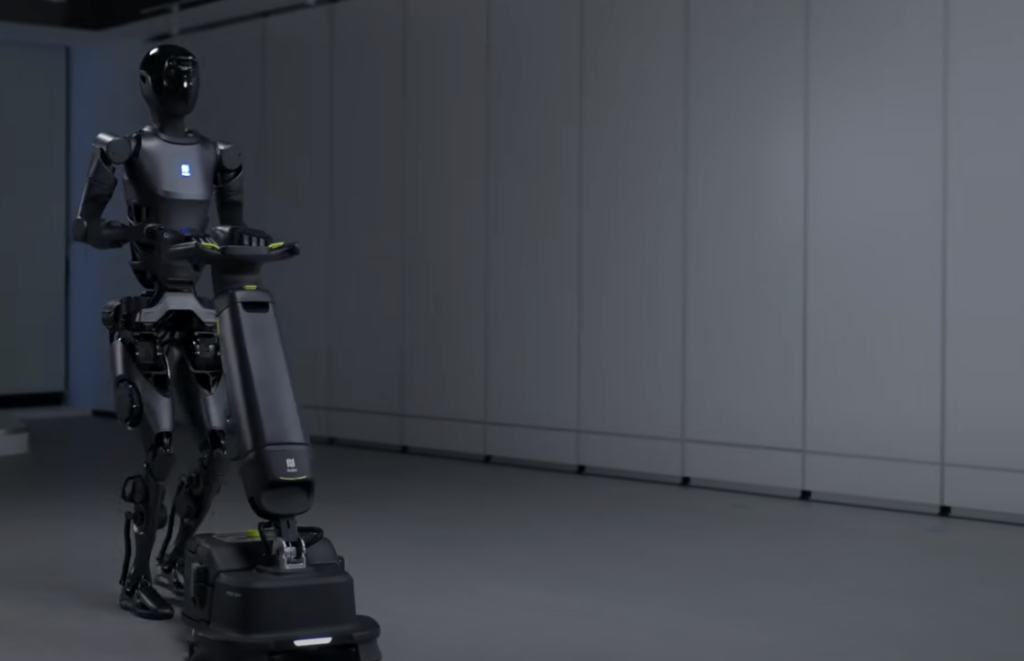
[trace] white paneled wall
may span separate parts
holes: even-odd
[[[348,440],[761,488],[1024,514],[1024,321],[1021,210],[1024,94],[1010,84],[1024,51],[1013,29],[1024,17],[1019,4],[1003,0],[354,0],[186,37],[204,63],[204,98],[194,124],[216,138],[237,142],[246,153],[250,221],[308,246],[301,258],[269,272],[310,433]]]
[[[416,417],[406,423],[406,444],[431,447],[484,454],[486,322],[485,303],[487,104],[487,3],[471,0],[419,0],[406,5],[405,48],[405,108],[406,166],[404,188],[396,181],[396,194],[404,191],[403,284],[404,414]]]
[[[581,428],[585,431],[677,441],[682,435],[683,264],[684,110],[684,4],[678,0],[585,0],[582,13],[583,47],[581,292],[580,372]],[[589,454],[594,466],[615,468],[617,453],[594,449]],[[681,445],[676,443],[678,459],[672,469],[682,474]]]
[[[810,10],[809,78],[807,341],[807,448],[816,452],[928,463],[937,476],[941,457],[943,221],[943,4],[929,0],[814,0]],[[887,480],[902,480],[900,471],[874,470],[864,463],[851,463],[839,471],[860,472],[863,481],[884,488]],[[919,500],[939,501],[938,479],[923,481]],[[825,474],[815,476],[810,463],[808,481],[824,492],[832,490]]]
[[[288,356],[298,400],[309,406],[323,407],[329,405],[329,344],[331,307],[325,297],[325,283],[331,282],[332,242],[331,142],[330,137],[332,89],[328,83],[331,75],[331,16],[329,8],[324,7],[274,16],[265,22],[263,106],[265,127],[289,127],[285,130],[263,130],[263,150],[265,186],[261,193],[263,227],[276,237],[300,243],[300,258],[264,268],[265,285],[273,292],[283,339],[289,349]]]
[[[486,283],[487,323],[487,422],[498,424],[488,427],[486,448],[489,455],[575,465],[577,461],[580,275],[580,173],[581,51],[580,0],[496,0],[491,3],[489,35]]]
[[[1024,57],[1024,46],[1016,29],[1024,19],[1024,4],[991,0],[951,0],[948,57],[948,256],[946,306],[946,395],[945,502],[951,506],[1017,512],[1024,511],[1024,382],[1024,226],[1020,219],[1024,203],[1024,86],[1014,84]]]
[[[401,444],[403,293],[402,232],[405,214],[404,65],[404,33],[403,0],[361,0],[334,5],[332,78],[332,119],[329,130],[332,140],[332,199],[330,232],[330,277],[323,289],[324,301],[332,315],[326,349],[330,359],[330,408],[322,412],[332,436]]]
[[[686,272],[686,438],[695,445],[688,450],[687,474],[694,479],[758,484],[776,488],[801,489],[802,476],[804,307],[805,256],[806,0],[691,0],[690,7],[689,51],[688,194]]]

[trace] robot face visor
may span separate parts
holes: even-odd
[[[160,96],[162,104],[170,110],[174,109],[180,112],[187,112],[191,110],[197,100],[199,84],[199,74],[198,61],[193,57],[177,56],[168,58],[164,66],[163,77]]]

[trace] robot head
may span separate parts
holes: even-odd
[[[192,112],[198,99],[199,89],[199,64],[197,58],[185,48],[175,45],[161,45],[150,50],[143,58],[140,64],[140,86],[145,101],[155,118],[182,118]]]

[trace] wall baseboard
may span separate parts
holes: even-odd
[[[5,395],[0,396],[0,409],[25,408],[53,406],[62,406],[65,402],[65,392],[56,392],[54,393],[37,393],[27,394]]]
[[[965,520],[1014,525],[1024,527],[1024,515],[1010,515],[984,511],[959,508],[955,511],[948,507],[929,506],[916,503],[835,496],[828,494],[815,494],[809,491],[775,490],[740,484],[731,485],[712,483],[699,480],[695,483],[689,478],[669,479],[661,476],[614,471],[596,470],[580,466],[575,472],[584,475],[600,478],[615,478],[662,484],[667,486],[678,485],[688,488],[736,493],[753,497],[767,497],[815,503],[821,505],[862,508],[918,516],[949,517]],[[400,452],[422,456],[532,469],[551,470],[551,466],[529,462],[510,462],[496,458],[459,453],[429,451],[390,445],[356,441],[320,436],[313,436],[311,443],[375,451]],[[565,467],[559,466],[557,472],[566,472]]]
[[[786,499],[816,502],[820,504],[874,509],[916,515],[952,517],[965,520],[1024,526],[1024,516],[1011,515],[959,508],[953,513],[948,507],[936,508],[916,503],[905,503],[893,501],[876,501],[858,498],[832,496],[824,494],[816,496],[810,492],[786,493],[769,493],[735,484],[735,489],[726,490],[756,496],[780,497]],[[390,452],[404,452],[421,456],[496,464],[531,469],[552,470],[552,466],[527,462],[511,461],[466,454],[423,450],[391,445],[346,440],[322,436],[312,436],[310,441],[314,444]],[[667,484],[680,484],[679,480],[669,481],[657,476],[628,475],[628,477],[640,481]],[[575,471],[595,477],[627,477],[610,472],[586,469]],[[113,419],[117,416],[112,410],[92,409],[92,416]],[[681,485],[696,488],[722,490],[706,483],[691,484],[689,479],[683,477]],[[567,472],[565,467],[559,466],[556,472]]]

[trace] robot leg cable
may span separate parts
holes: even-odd
[[[163,503],[165,481],[173,466],[174,461],[169,434],[158,434],[152,443],[141,475],[131,476],[124,482],[121,498],[132,505],[132,511],[126,514],[126,530],[126,543],[131,536],[134,544],[126,544],[124,565],[122,571],[122,590],[120,600],[120,607],[144,619],[168,619],[174,616],[174,610],[156,590],[152,582],[150,563],[158,532],[166,523],[166,514]]]
[[[127,580],[131,565],[132,555],[132,543],[131,534],[133,514],[129,512],[125,512],[125,521],[123,529],[124,555],[121,574],[119,581],[119,585],[123,587]]]
[[[162,574],[157,578],[158,584],[180,594],[184,589],[182,565],[187,543],[195,534],[208,514],[214,498],[219,494],[228,466],[228,459],[224,432],[220,430],[211,430],[203,444],[198,465],[180,481],[172,507],[172,520],[157,560]],[[177,519],[177,531],[172,543],[171,538],[174,531],[173,517]]]
[[[167,519],[168,523],[168,527],[163,541],[157,556],[157,564],[162,565],[167,554],[167,551],[170,540],[174,533],[175,529],[175,521],[177,513],[177,503],[184,485],[184,477],[179,483],[178,487],[172,500],[172,507]]]

